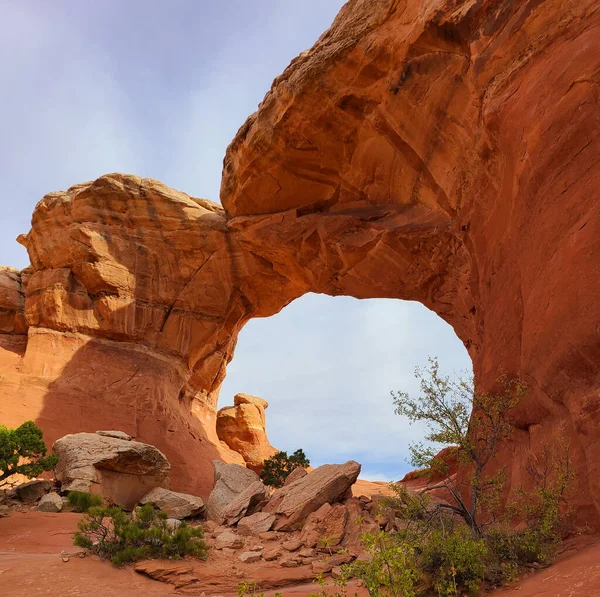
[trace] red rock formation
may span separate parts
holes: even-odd
[[[450,323],[472,356],[476,381],[484,390],[492,386],[499,371],[523,375],[531,390],[514,415],[514,433],[501,452],[512,486],[523,482],[520,461],[561,428],[569,438],[580,490],[574,498],[581,517],[591,525],[599,522],[600,471],[598,462],[600,410],[599,277],[599,127],[600,17],[595,0],[530,0],[522,3],[491,0],[351,0],[315,46],[292,62],[235,138],[226,155],[221,199],[225,210],[148,180],[114,174],[45,198],[37,206],[26,243],[33,268],[22,280],[28,341],[17,323],[21,307],[17,275],[12,274],[17,291],[0,297],[3,335],[0,365],[0,417],[10,425],[34,416],[52,440],[67,432],[116,427],[163,450],[173,465],[173,489],[206,494],[212,480],[209,461],[220,453],[215,428],[216,398],[239,331],[250,317],[273,315],[296,297],[310,291],[358,297],[388,297],[420,301]]]
[[[265,410],[268,406],[268,402],[259,397],[241,393],[234,396],[234,406],[221,408],[217,414],[216,429],[219,440],[225,443],[227,447],[241,455],[248,467],[257,472],[262,470],[264,461],[278,452],[269,442],[266,431],[266,423]]]

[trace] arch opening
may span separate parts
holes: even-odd
[[[362,464],[361,478],[373,481],[396,481],[413,468],[408,461],[408,443],[422,440],[424,429],[395,415],[389,390],[418,391],[418,383],[413,374],[414,368],[425,364],[428,356],[437,356],[443,369],[450,374],[472,373],[471,360],[464,346],[451,327],[438,316],[418,302],[393,299],[358,299],[310,293],[295,300],[274,317],[252,319],[239,334],[235,357],[230,364],[220,392],[219,409],[228,409],[235,395],[242,392],[261,397],[269,403],[266,419],[268,439],[273,447],[289,452],[301,447],[307,453],[313,466],[356,460]]]

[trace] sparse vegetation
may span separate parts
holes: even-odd
[[[103,504],[103,500],[101,496],[85,492],[75,491],[70,491],[67,496],[68,503],[75,512],[86,513],[92,507],[101,507]]]
[[[264,592],[258,592],[258,584],[254,581],[242,581],[237,589],[238,597],[264,597]],[[276,592],[273,597],[282,597],[282,593]]]
[[[15,429],[10,429],[0,424],[0,482],[15,474],[19,474],[29,477],[34,477],[45,471],[53,470],[59,459],[53,454],[46,456],[47,449],[43,439],[43,431],[32,421],[27,421]]]
[[[189,554],[204,560],[207,556],[208,548],[203,539],[203,530],[201,526],[192,528],[183,522],[174,529],[167,522],[167,514],[163,512],[156,512],[152,504],[149,503],[137,508],[130,514],[117,507],[90,507],[87,513],[78,524],[78,530],[74,536],[74,544],[89,550],[119,566],[145,558],[178,559]]]
[[[499,378],[497,393],[475,393],[471,379],[452,380],[440,374],[437,360],[430,359],[428,369],[415,372],[421,383],[422,396],[414,399],[403,393],[393,393],[397,412],[412,421],[424,421],[428,427],[427,440],[442,445],[454,445],[457,459],[465,468],[461,479],[445,478],[447,463],[435,457],[439,449],[421,444],[411,446],[413,464],[442,477],[443,481],[428,487],[419,494],[410,493],[405,488],[392,485],[395,496],[382,501],[381,507],[390,509],[401,522],[399,531],[363,534],[362,541],[372,560],[366,562],[357,562],[346,567],[346,572],[363,580],[371,596],[411,597],[432,592],[440,597],[453,597],[475,594],[484,583],[493,586],[513,580],[523,566],[548,562],[560,540],[564,519],[561,507],[572,476],[567,444],[557,439],[555,449],[545,447],[540,457],[531,461],[525,476],[535,484],[534,491],[518,490],[516,499],[502,511],[499,498],[505,487],[504,470],[488,475],[487,466],[496,454],[499,445],[512,431],[505,414],[517,405],[526,392],[526,387],[519,379]],[[447,490],[448,502],[428,498],[432,489]],[[509,523],[518,519],[523,523],[516,527]]]
[[[302,449],[298,449],[292,455],[288,456],[287,452],[281,451],[276,454],[264,462],[264,467],[260,474],[261,478],[266,485],[277,487],[282,487],[286,479],[296,468],[306,468],[311,464]]]

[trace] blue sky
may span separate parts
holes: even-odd
[[[28,263],[26,251],[13,240],[28,229],[33,207],[44,194],[117,170],[155,178],[193,195],[218,200],[222,160],[226,146],[269,89],[272,81],[298,53],[309,47],[329,25],[344,2],[340,0],[305,0],[301,2],[230,0],[222,3],[192,0],[105,0],[95,3],[72,0],[0,0],[0,13],[4,33],[0,37],[0,129],[3,141],[0,148],[2,234],[0,238],[0,264],[23,267]],[[289,451],[302,446],[315,464],[355,458],[363,463],[364,478],[395,478],[409,468],[405,462],[407,438],[419,430],[409,429],[393,412],[388,390],[394,388],[415,389],[412,369],[434,353],[449,370],[471,367],[465,350],[448,325],[420,305],[398,301],[368,301],[307,295],[270,319],[253,321],[244,329],[222,393],[221,405],[229,404],[235,392],[255,393],[269,399],[268,428],[273,445]]]

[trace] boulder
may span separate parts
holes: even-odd
[[[215,540],[215,549],[224,549],[222,548],[237,549],[243,547],[244,543],[243,538],[230,531],[227,531],[217,536]]]
[[[226,524],[231,525],[235,524],[242,518],[255,512],[263,505],[267,503],[269,496],[269,490],[261,481],[257,481],[245,489],[240,493],[236,495],[223,512],[223,518]]]
[[[248,467],[258,472],[262,471],[264,460],[279,452],[269,442],[266,432],[266,425],[265,410],[268,406],[268,402],[259,397],[243,394],[237,394],[234,399],[234,406],[221,408],[217,414],[216,428],[219,439],[224,442],[228,447],[242,456]]]
[[[41,498],[44,495],[49,492],[52,486],[51,481],[40,479],[38,480],[33,480],[16,487],[16,494],[19,499],[24,502],[31,503],[35,502]]]
[[[282,543],[282,547],[286,550],[290,552],[296,551],[302,547],[302,542],[296,539],[292,539],[285,541]]]
[[[345,534],[348,517],[348,508],[343,504],[337,504],[333,506],[327,503],[309,515],[306,520],[300,536],[300,540],[307,547],[323,546],[325,542],[328,547],[336,546],[340,544]]]
[[[277,548],[269,548],[271,549],[267,549],[262,552],[262,558],[266,561],[273,561],[279,558],[282,554],[281,550]]]
[[[61,490],[65,492],[73,490],[100,494],[110,501],[130,510],[154,487],[168,487],[170,466],[165,456],[158,449],[151,445],[125,439],[93,433],[78,433],[64,436],[54,443],[53,450],[59,459],[56,469],[56,477],[61,483]]]
[[[207,503],[207,517],[221,525],[225,520],[224,514],[228,507],[233,501],[237,495],[241,493],[247,488],[260,480],[257,474],[251,470],[243,466],[235,464],[227,464],[221,461],[214,460],[213,464],[215,484]]]
[[[257,512],[249,516],[244,517],[238,522],[237,527],[238,533],[244,535],[254,535],[261,536],[261,534],[270,531],[271,528],[275,521],[276,515],[263,512]]]
[[[360,472],[361,465],[354,461],[349,461],[344,464],[338,465],[324,465],[314,470],[290,484],[282,487],[275,492],[263,510],[277,515],[277,519],[274,525],[274,530],[292,530],[301,528],[309,514],[319,509],[323,504],[336,502],[346,494],[356,480]]]
[[[186,518],[198,516],[204,513],[206,509],[204,502],[201,498],[193,495],[175,492],[169,490],[161,487],[156,487],[149,492],[140,500],[140,504],[153,503],[158,509],[166,511],[169,517],[180,520]]]
[[[248,551],[243,553],[239,555],[239,560],[243,563],[252,563],[256,562],[260,560],[262,555],[260,551]]]
[[[56,513],[61,511],[63,506],[63,501],[60,495],[56,492],[52,492],[42,496],[37,506],[37,510],[43,512],[47,512]]]

